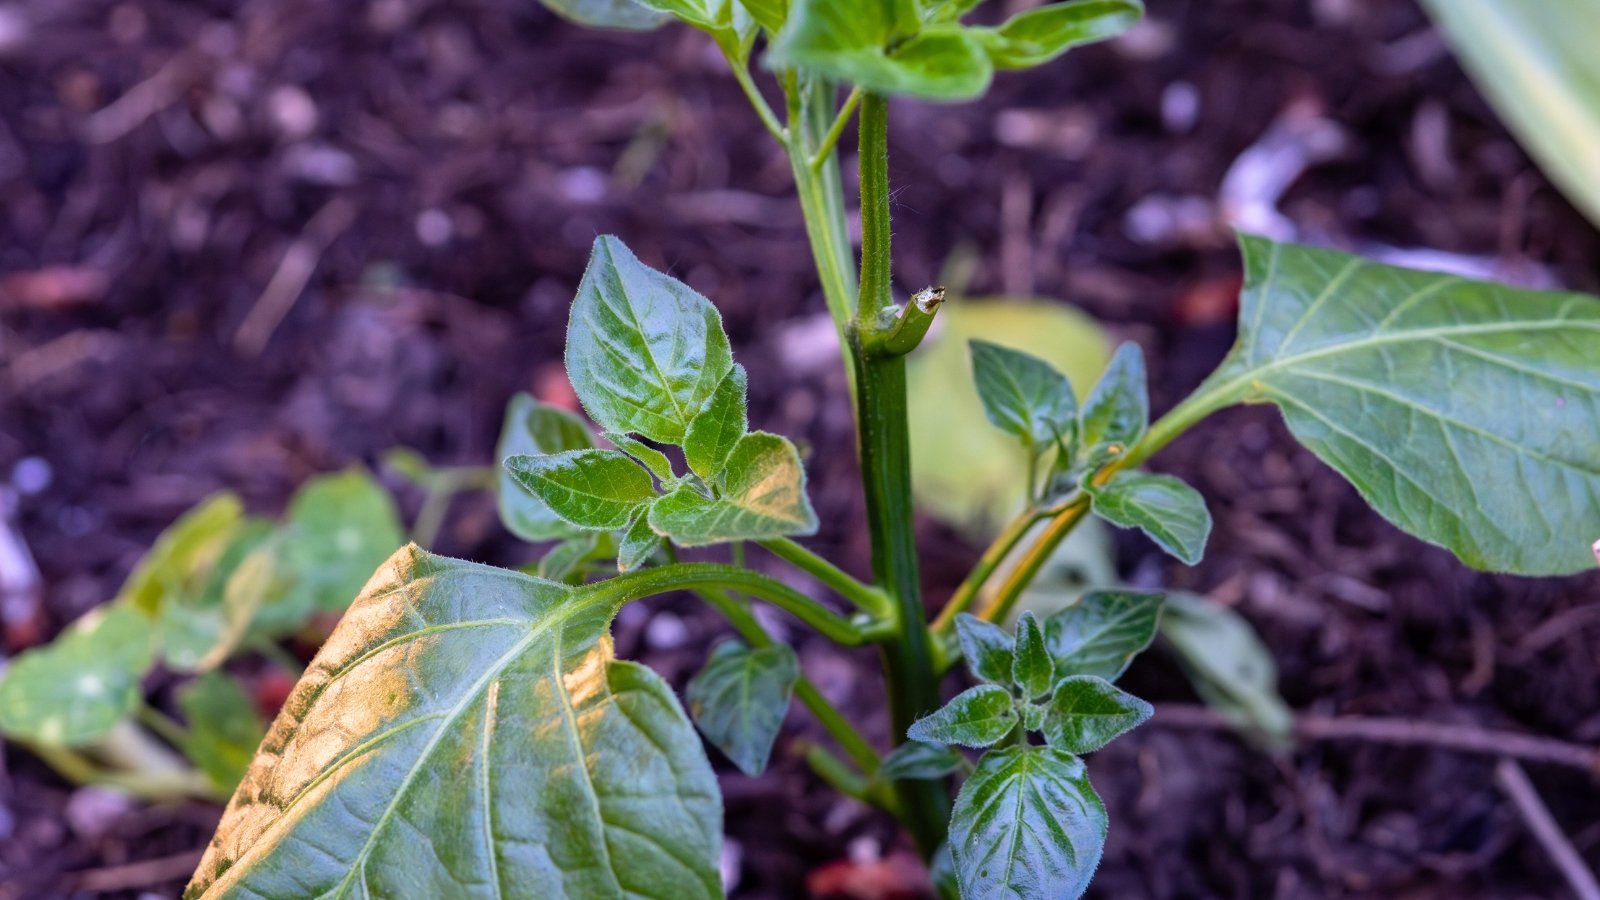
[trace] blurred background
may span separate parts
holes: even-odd
[[[757,122],[707,37],[681,26],[646,35],[579,29],[528,0],[7,0],[0,4],[0,600],[7,656],[44,641],[113,595],[162,529],[216,490],[233,490],[251,512],[275,518],[307,478],[362,463],[393,491],[405,522],[417,516],[424,493],[383,455],[407,446],[438,467],[489,465],[507,400],[515,391],[573,406],[560,362],[567,308],[595,235],[609,232],[714,300],[750,377],[753,424],[801,442],[823,531],[810,543],[858,573],[868,565],[848,399],[784,158]],[[902,292],[946,280],[962,295],[1063,300],[1147,351],[1158,412],[1196,385],[1231,345],[1240,271],[1230,227],[1348,248],[1397,262],[1540,286],[1600,287],[1600,233],[1555,190],[1510,136],[1413,0],[1148,0],[1149,20],[1127,35],[1024,75],[1001,74],[985,101],[955,106],[896,101],[891,120],[896,279]],[[1219,414],[1155,460],[1205,493],[1218,520],[1204,564],[1187,570],[1132,533],[1110,534],[1097,554],[1127,582],[1203,593],[1253,623],[1277,662],[1281,695],[1297,712],[1421,719],[1600,743],[1600,579],[1533,580],[1478,574],[1381,521],[1345,482],[1292,442],[1272,408]],[[1497,780],[1493,757],[1336,738],[1269,755],[1202,716],[1161,718],[1089,761],[1115,826],[1092,897],[1553,897],[1570,889]],[[176,896],[221,812],[211,801],[145,803],[99,787],[79,787],[11,744],[0,772],[0,897]],[[767,774],[748,780],[720,760],[734,897],[914,897],[920,876],[886,820],[825,790],[782,743]],[[691,601],[629,606],[616,627],[619,653],[648,662],[680,688],[725,628]],[[442,553],[510,566],[540,555],[501,528],[490,494],[457,496],[430,543]],[[1573,767],[1529,766],[1529,775],[1579,856],[1600,861],[1600,785]],[[919,523],[929,600],[940,603],[978,554],[981,525],[943,508]],[[870,720],[881,699],[870,656],[842,651],[794,631],[804,667],[829,695]],[[1193,713],[1199,700],[1171,655],[1151,654],[1127,675],[1131,691]],[[247,657],[232,669],[267,718],[292,680],[285,666]],[[176,676],[159,669],[144,684],[153,706],[170,706]],[[787,737],[811,733],[804,713],[791,714]],[[313,633],[288,646],[302,660],[316,649]]]

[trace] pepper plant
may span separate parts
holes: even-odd
[[[1345,476],[1384,517],[1479,568],[1547,576],[1584,569],[1600,525],[1600,300],[1574,294],[1532,292],[1375,264],[1342,253],[1241,236],[1245,273],[1237,347],[1196,392],[1152,423],[1140,349],[1125,344],[1086,398],[1048,363],[993,343],[971,346],[974,378],[990,421],[1027,448],[1026,506],[931,620],[919,577],[909,477],[906,359],[939,314],[936,289],[898,303],[890,274],[889,97],[970,100],[1001,70],[1030,68],[1130,26],[1143,12],[1136,0],[1074,0],[1041,6],[991,26],[964,23],[976,0],[545,0],[556,11],[589,23],[647,29],[670,17],[711,34],[764,125],[789,159],[820,282],[851,378],[872,569],[859,581],[796,541],[817,530],[801,455],[786,437],[752,429],[744,369],[735,361],[714,304],[684,283],[646,265],[617,237],[598,238],[571,310],[564,361],[589,422],[523,397],[513,402],[503,443],[502,513],[518,536],[556,543],[534,575],[444,558],[408,546],[380,567],[311,665],[257,752],[189,888],[189,896],[710,897],[721,895],[719,788],[696,730],[746,774],[762,771],[792,697],[828,732],[837,748],[807,751],[820,777],[897,818],[948,896],[1064,898],[1083,893],[1100,859],[1109,822],[1081,759],[1151,716],[1151,707],[1114,684],[1158,628],[1160,594],[1096,592],[1042,621],[1026,613],[1009,626],[1018,597],[1065,535],[1088,516],[1140,530],[1184,563],[1200,560],[1212,522],[1201,495],[1178,479],[1141,468],[1155,453],[1211,412],[1238,403],[1275,403],[1298,440]],[[608,628],[622,604],[688,590],[722,613],[737,636],[717,646],[681,701],[658,675],[614,656]],[[769,635],[752,606],[770,604],[834,643],[878,648],[894,747],[874,746],[805,677],[792,650]],[[845,609],[738,564],[678,561],[679,548],[724,547],[734,561],[752,544],[815,578]],[[851,246],[838,139],[856,123],[861,247]],[[941,703],[941,677],[963,660],[976,685]],[[776,110],[756,81],[762,68],[775,79]]]

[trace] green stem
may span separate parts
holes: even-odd
[[[762,547],[811,575],[823,584],[864,612],[880,617],[886,616],[889,611],[887,598],[881,590],[862,583],[827,560],[788,538],[778,538],[759,542]]]
[[[138,721],[174,747],[182,747],[187,741],[189,731],[174,720],[146,703],[141,702],[135,709],[135,715]]]
[[[898,744],[914,720],[938,707],[939,697],[921,592],[911,493],[905,357],[869,353],[866,345],[879,310],[891,303],[889,190],[887,164],[887,100],[870,93],[861,101],[859,132],[862,238],[860,293],[851,344],[856,374],[859,449],[875,581],[891,599],[898,637],[882,647],[893,734]],[[938,781],[899,781],[895,784],[901,819],[925,858],[930,857],[945,837],[949,813],[948,795]]]
[[[880,761],[877,753],[866,740],[823,695],[813,682],[802,674],[795,684],[795,696],[857,765],[868,774],[875,772]],[[704,589],[694,592],[722,615],[746,643],[757,648],[773,646],[776,642],[755,617],[747,604],[735,597],[715,589]]]
[[[705,588],[721,588],[750,595],[788,612],[826,637],[844,646],[859,646],[867,641],[863,630],[837,613],[782,583],[755,572],[715,563],[674,563],[635,571],[579,588],[579,592],[617,604],[672,591]]]
[[[728,56],[729,65],[736,80],[759,117],[764,127],[781,143],[787,143],[788,134],[752,79],[745,61]]]
[[[991,622],[1000,623],[1007,619],[1022,593],[1033,580],[1059,544],[1087,514],[1090,506],[1086,495],[1069,504],[1052,518],[1046,528],[1028,549],[998,589],[994,599],[979,617]]]
[[[832,125],[809,160],[808,165],[813,170],[820,169],[830,157],[864,94],[863,90],[857,86],[850,94],[836,116]]]
[[[979,596],[982,588],[998,567],[1043,516],[1036,510],[1031,508],[1012,520],[988,547],[937,617],[931,627],[935,634],[941,637],[951,631],[957,614],[967,611]]]

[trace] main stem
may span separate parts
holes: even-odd
[[[859,136],[862,239],[860,293],[854,327],[850,331],[852,361],[855,367],[860,461],[876,584],[889,596],[898,636],[882,646],[894,739],[901,742],[912,722],[939,706],[938,684],[928,638],[913,524],[905,356],[873,351],[872,335],[878,326],[879,312],[892,304],[890,269],[890,198],[887,167],[887,100],[868,93],[861,102]],[[931,855],[945,836],[949,814],[948,797],[938,781],[900,781],[897,785],[904,823],[925,856]]]

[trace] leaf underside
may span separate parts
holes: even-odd
[[[317,656],[277,719],[233,798],[188,890],[187,897],[597,897],[720,898],[721,807],[717,784],[687,718],[662,680],[641,666],[613,659],[607,632],[616,605],[605,597],[516,573],[434,556],[414,547],[403,548],[380,569]]]

